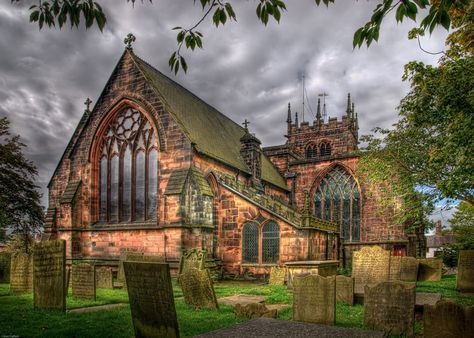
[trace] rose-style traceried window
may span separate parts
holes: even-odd
[[[132,108],[125,108],[117,113],[109,123],[100,141],[99,176],[99,221],[108,223],[129,222],[142,222],[156,219],[158,180],[158,148],[156,132],[143,114]]]

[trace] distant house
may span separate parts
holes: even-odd
[[[426,236],[427,242],[427,250],[426,257],[428,258],[437,257],[440,251],[441,251],[441,247],[445,244],[454,243],[455,241],[455,237],[453,234],[449,234],[443,235],[442,230],[441,221],[437,221],[435,228],[435,234],[433,235]]]

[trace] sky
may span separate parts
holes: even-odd
[[[291,103],[293,112],[302,112],[303,74],[308,99],[305,103],[305,120],[313,121],[319,93],[325,92],[329,94],[326,100],[328,116],[341,118],[345,110],[347,93],[350,92],[359,116],[360,135],[367,134],[375,127],[390,127],[397,119],[397,106],[409,89],[409,83],[401,82],[404,64],[416,60],[435,65],[439,57],[422,52],[415,41],[407,38],[408,31],[416,25],[413,21],[397,24],[392,16],[386,18],[381,29],[379,41],[368,48],[352,49],[353,33],[366,22],[379,1],[362,0],[356,1],[340,0],[328,7],[315,5],[313,0],[286,1],[288,10],[282,15],[280,25],[271,19],[266,27],[258,21],[255,12],[258,1],[233,0],[237,20],[215,30],[210,17],[197,29],[204,34],[203,50],[184,53],[189,67],[187,74],[180,73],[176,76],[168,69],[168,59],[176,47],[176,32],[171,29],[176,26],[191,27],[202,15],[202,7],[190,0],[161,0],[137,2],[134,6],[125,0],[99,0],[107,16],[107,25],[102,33],[96,26],[87,30],[83,27],[39,30],[37,24],[29,23],[28,7],[37,1],[21,1],[18,5],[2,0],[0,9],[0,116],[8,116],[13,134],[20,134],[27,147],[24,153],[37,165],[39,172],[38,183],[44,195],[42,202],[47,205],[47,184],[84,110],[84,101],[88,97],[95,103],[124,49],[123,39],[130,31],[137,37],[133,47],[136,54],[238,123],[248,119],[251,123],[249,128],[262,142],[263,146],[282,144],[285,140],[287,104]],[[432,35],[421,40],[425,50],[442,51],[447,32],[438,27]]]

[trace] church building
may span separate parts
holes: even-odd
[[[92,260],[98,264],[116,267],[121,252],[132,251],[163,256],[172,264],[178,261],[184,250],[193,248],[206,249],[208,258],[220,263],[227,272],[233,274],[253,273],[266,274],[271,266],[293,261],[339,260],[350,263],[351,252],[365,245],[381,245],[398,255],[414,255],[417,249],[413,236],[405,233],[403,225],[393,225],[389,215],[377,212],[376,188],[356,177],[358,133],[358,119],[349,95],[346,110],[341,120],[331,117],[327,123],[322,119],[319,103],[317,119],[312,123],[298,121],[298,115],[292,113],[289,105],[282,109],[282,133],[286,132],[287,143],[262,149],[260,140],[250,132],[246,122],[242,125],[233,121],[198,97],[139,58],[128,44],[93,108],[87,107],[63,154],[49,184],[49,203],[44,234],[46,238],[67,240],[66,256],[70,261]]]

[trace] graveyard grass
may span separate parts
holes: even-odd
[[[33,311],[33,295],[29,294],[18,296],[9,296],[9,284],[0,284],[0,335],[16,335],[24,337],[68,337],[72,336],[79,337],[101,336],[108,337],[132,337],[134,333],[130,313],[130,307],[126,304],[122,307],[92,313],[68,314],[52,311]],[[244,320],[235,318],[232,307],[220,305],[219,310],[194,309],[184,303],[182,293],[173,278],[173,287],[181,336],[187,337],[229,326]],[[278,319],[290,320],[292,316],[292,295],[287,291],[285,286],[271,286],[253,283],[228,281],[221,283],[214,283],[217,298],[238,294],[262,295],[266,297],[266,304],[287,304],[289,307],[278,312]],[[417,291],[424,292],[438,292],[447,298],[464,305],[474,305],[474,297],[463,295],[455,290],[456,276],[444,276],[440,282],[417,282]],[[67,309],[72,309],[107,304],[128,303],[128,297],[125,290],[115,289],[97,289],[97,301],[80,301],[73,298],[70,290],[67,299]],[[336,326],[363,328],[363,306],[359,305],[351,306],[337,303],[336,312]],[[421,333],[422,327],[421,322],[415,322],[415,334]]]

